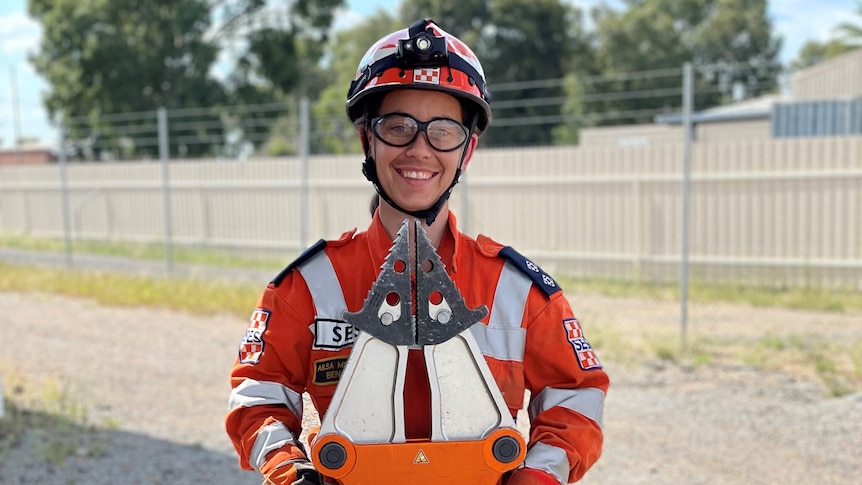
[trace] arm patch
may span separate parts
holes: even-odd
[[[523,273],[529,277],[548,297],[561,290],[561,288],[554,279],[535,264],[524,256],[519,253],[510,246],[506,246],[501,249],[498,254],[510,262]]]
[[[302,253],[276,276],[271,282],[276,287],[278,287],[283,279],[301,264],[307,261],[312,257],[324,249],[327,244],[325,240],[321,239],[308,248]]]

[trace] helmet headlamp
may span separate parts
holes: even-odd
[[[399,40],[397,49],[396,58],[401,66],[407,68],[447,65],[448,60],[448,49],[445,37],[434,35],[431,28],[424,29],[430,20],[425,19],[412,24],[408,31],[408,38]]]

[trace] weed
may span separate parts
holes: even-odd
[[[104,438],[95,427],[88,424],[86,407],[75,397],[68,386],[55,379],[45,380],[38,388],[16,373],[4,372],[4,377],[8,378],[6,385],[13,391],[6,397],[6,416],[0,422],[0,458],[4,458],[10,451],[20,445],[26,439],[34,443],[35,449],[39,451],[46,463],[60,467],[64,465],[67,458],[74,455],[95,456],[104,453],[107,447]]]

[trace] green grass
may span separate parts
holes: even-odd
[[[705,338],[691,337],[683,348],[676,328],[641,339],[620,333],[612,327],[595,326],[590,334],[593,345],[601,350],[603,359],[627,365],[636,365],[650,358],[698,366],[729,361],[765,368],[797,372],[821,379],[835,396],[862,389],[862,341],[837,342],[796,335],[769,335],[730,341],[714,337]],[[75,297],[90,298],[105,305],[155,307],[201,315],[227,313],[244,319],[256,303],[263,284],[232,284],[227,282],[133,276],[124,274],[76,270],[59,270],[0,263],[0,291],[33,291],[57,293]],[[780,307],[832,312],[862,312],[862,291],[811,288],[765,287],[738,285],[711,285],[695,282],[689,288],[690,302],[727,302],[762,307]],[[659,301],[676,301],[679,297],[679,286],[598,280],[575,280],[560,278],[561,285],[570,294],[581,292],[595,293],[613,297],[636,297]],[[132,257],[162,258],[161,248],[153,246],[95,244],[86,247],[95,253]],[[215,250],[179,251],[184,261],[211,264],[239,265],[244,260],[236,258],[221,259],[224,255]],[[48,240],[6,237],[0,237],[0,245],[39,250],[62,250],[62,244]],[[283,263],[269,262],[267,267],[280,267]]]
[[[33,449],[39,453],[45,463],[62,468],[68,458],[74,455],[89,457],[103,455],[107,447],[106,438],[100,433],[99,428],[88,422],[88,411],[83,399],[73,392],[68,385],[62,385],[58,380],[50,379],[40,383],[33,382],[14,372],[3,370],[4,382],[4,392],[6,396],[5,416],[0,421],[0,459],[4,459],[15,448],[21,445],[23,440],[30,440],[33,444]]]
[[[215,281],[142,277],[123,274],[77,270],[59,270],[37,267],[22,266],[0,263],[0,291],[32,291],[56,293],[74,297],[89,298],[106,305],[121,306],[143,306],[177,310],[200,315],[224,313],[247,317],[257,300],[263,288],[263,284],[237,284]]]
[[[835,312],[862,311],[862,292],[857,290],[828,288],[776,286],[731,284],[709,284],[701,282],[693,282],[688,288],[688,297],[691,302],[705,303],[730,302],[761,307],[777,307]],[[615,297],[637,297],[654,300],[679,301],[679,285],[636,282],[614,281],[595,279],[575,280],[561,277],[557,279],[568,294],[574,291],[595,293]]]
[[[284,260],[276,257],[252,257],[238,250],[210,247],[193,247],[174,245],[171,250],[172,260],[177,263],[260,269],[276,268],[284,266]],[[160,243],[143,243],[72,240],[71,245],[72,254],[89,254],[158,261],[166,260],[166,246]],[[65,252],[65,244],[63,240],[44,238],[35,238],[18,235],[0,233],[0,247],[44,252],[61,253]]]

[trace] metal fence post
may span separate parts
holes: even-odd
[[[173,270],[172,230],[171,208],[169,166],[169,161],[168,118],[166,108],[160,107],[157,111],[158,135],[159,158],[161,163],[162,181],[163,215],[165,247],[166,268],[170,274]]]
[[[681,270],[680,281],[680,338],[681,346],[685,349],[688,318],[689,253],[690,225],[690,196],[691,174],[691,147],[693,135],[692,128],[693,94],[694,90],[693,83],[693,71],[691,62],[686,62],[683,67],[683,110],[682,115],[684,139],[683,152],[682,195],[681,199],[682,209],[681,259],[680,266]]]
[[[304,96],[300,99],[299,106],[299,112],[300,138],[299,140],[300,162],[300,247],[303,251],[307,246],[309,227],[309,213],[310,209],[309,198],[309,174],[308,174],[310,135],[310,118],[309,99]]]
[[[64,237],[65,259],[66,266],[70,269],[73,265],[73,259],[71,235],[71,230],[68,183],[66,146],[66,126],[61,116],[60,127],[59,161],[61,194],[61,203],[63,215],[63,229]]]

